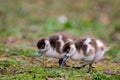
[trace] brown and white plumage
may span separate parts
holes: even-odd
[[[39,50],[39,56],[43,56],[41,55],[44,54],[48,57],[55,58],[59,59],[59,64],[61,64],[62,58],[63,58],[65,54],[62,53],[62,48],[65,43],[65,42],[70,41],[72,41],[69,37],[64,34],[55,34],[53,35],[48,38],[43,38],[38,41],[37,46]]]
[[[97,39],[92,38],[88,37],[84,38],[83,38],[75,42],[76,43],[71,42],[67,42],[64,46],[62,50],[65,54],[66,53],[65,57],[63,58],[67,58],[62,62],[64,63],[69,56],[72,60],[77,61],[82,60],[86,62],[90,65],[89,71],[93,68],[91,67],[93,62],[95,62],[101,59],[106,51],[108,51],[108,49],[103,43],[103,42]],[[61,68],[63,65],[64,64],[61,64]]]

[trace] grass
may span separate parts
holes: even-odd
[[[0,48],[0,56],[1,54],[0,61],[0,79],[3,80],[14,80],[12,79],[19,80],[27,80],[25,79],[32,80],[34,79],[37,80],[53,79],[58,80],[74,80],[72,79],[81,80],[79,79],[83,80],[86,79],[97,80],[101,79],[99,80],[119,80],[120,76],[119,77],[119,72],[120,68],[118,67],[117,69],[118,64],[117,63],[115,69],[113,66],[115,65],[114,62],[109,63],[108,61],[106,66],[105,63],[94,65],[98,67],[93,70],[95,71],[91,73],[87,73],[87,68],[82,70],[80,69],[73,69],[70,67],[66,67],[62,69],[59,68],[58,63],[51,64],[51,62],[45,62],[44,63],[45,59],[39,59],[36,53],[38,52],[35,50],[23,50],[7,48],[8,49],[6,52],[6,47],[1,45]],[[105,74],[105,70],[106,72],[112,68],[112,67],[114,68],[113,71],[115,72],[108,73],[110,72],[106,73]],[[53,66],[52,67],[52,68],[48,66],[48,64]],[[70,65],[74,65],[73,62],[72,64],[68,64]],[[55,64],[56,64],[58,65],[56,67]],[[109,64],[112,64],[108,66],[110,67],[107,66]],[[102,65],[103,67],[100,66]]]

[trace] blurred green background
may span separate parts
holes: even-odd
[[[47,37],[57,32],[65,32],[71,35],[75,40],[78,39],[83,36],[93,36],[98,38],[104,41],[106,45],[111,47],[111,49],[108,53],[111,57],[112,55],[111,61],[116,61],[120,60],[120,1],[118,0],[0,0],[0,53],[6,53],[10,51],[5,49],[7,48],[5,47],[12,49],[13,53],[19,53],[19,52],[25,54],[35,52],[37,51],[33,51],[32,50],[36,50],[36,42],[42,37]],[[21,51],[15,49],[20,49],[24,50],[22,52]],[[23,49],[29,50],[29,49],[32,51],[24,51],[25,50]]]
[[[115,49],[119,49],[120,47],[120,13],[119,15],[120,7],[119,5],[120,1],[118,0],[96,0],[98,1],[90,0],[74,0],[76,1],[68,0],[40,0],[21,0],[23,1],[15,0],[0,0],[0,43],[7,46],[11,47],[24,48],[35,48],[36,42],[42,37],[46,37],[54,33],[59,32],[65,32],[70,34],[73,38],[78,39],[78,37],[87,36],[93,36],[98,38],[102,40],[109,46]],[[113,53],[114,54],[119,53],[117,52]],[[63,22],[60,21],[62,20]]]
[[[76,37],[86,36],[86,35],[90,36],[94,36],[99,38],[103,40],[107,43],[109,44],[112,43],[120,43],[120,13],[119,15],[120,7],[119,5],[120,1],[118,0],[96,0],[98,1],[90,0],[74,0],[76,1],[68,0],[42,0],[21,0],[23,1],[15,0],[0,0],[0,32],[1,32],[0,36],[1,40],[0,41],[4,41],[9,42],[9,38],[14,38],[25,39],[27,42],[36,40],[36,38],[40,38],[42,36],[47,36],[53,34],[51,33],[60,32],[67,32]],[[64,23],[60,23],[59,18],[63,16],[67,19]]]

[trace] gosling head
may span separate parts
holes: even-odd
[[[50,46],[50,43],[48,39],[44,38],[40,39],[37,43],[37,48],[39,49],[38,54],[38,55],[40,58],[43,54],[44,53],[49,50]]]
[[[68,58],[73,56],[76,50],[75,44],[72,42],[67,42],[63,47],[62,52],[66,54],[65,55],[64,57],[61,65],[60,67],[61,69]]]

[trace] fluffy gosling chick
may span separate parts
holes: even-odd
[[[53,35],[47,39],[48,38],[43,38],[38,41],[37,44],[37,48],[39,49],[38,56],[40,57],[44,54],[48,57],[59,59],[59,66],[63,60],[63,58],[65,54],[62,53],[62,49],[64,44],[66,43],[64,42],[71,41],[73,40],[71,39],[67,36],[64,34],[56,34],[54,35]]]
[[[86,62],[88,63],[83,65],[82,64],[81,68],[87,66],[85,65],[89,64],[89,67],[88,72],[89,72],[91,71],[93,67],[92,66],[93,62],[96,62],[102,58],[105,52],[109,50],[109,48],[107,48],[103,42],[97,39],[92,38],[88,37],[84,38],[83,38],[75,42],[76,43],[71,42],[67,42],[63,47],[62,51],[65,53],[66,53],[66,54],[63,59],[63,61],[60,67],[62,68],[64,64],[68,58],[69,56],[72,60],[77,61],[78,61],[82,60]]]

